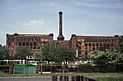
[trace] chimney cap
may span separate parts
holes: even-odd
[[[61,15],[64,13],[61,11],[58,13]]]

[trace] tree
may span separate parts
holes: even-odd
[[[31,50],[28,48],[18,48],[16,51],[15,59],[16,58],[21,59],[25,59],[27,55],[31,54]]]
[[[94,62],[94,63],[99,64],[113,64],[115,66],[119,64],[122,64],[123,62],[123,53],[122,53],[118,50],[109,50],[111,49],[104,51],[98,51],[98,50],[91,52],[91,56]]]
[[[61,46],[56,43],[58,42],[50,42],[46,44],[42,49],[42,54],[43,60],[49,61],[47,62],[49,63],[51,61],[57,62],[61,62],[66,60],[67,61],[73,60],[75,57],[75,51],[73,49],[61,47]]]
[[[43,58],[42,57],[42,50],[40,50],[40,51],[33,54],[34,58],[40,62],[41,63]]]
[[[91,57],[92,58],[94,63],[97,64],[102,65],[103,64],[107,64],[108,59],[107,54],[103,51],[96,50],[90,53]]]
[[[120,36],[118,41],[118,45],[119,47],[118,48],[120,52],[123,52],[123,36]]]
[[[5,46],[0,45],[0,59],[6,58],[6,57],[8,53]]]
[[[60,61],[58,59],[60,58],[58,57],[61,51],[60,50],[61,47],[59,45],[58,46],[56,42],[48,42],[42,49],[42,54],[43,60],[49,61],[47,62],[49,63],[51,61]]]
[[[72,61],[74,60],[76,56],[75,55],[75,50],[71,48],[62,48],[62,52],[64,52],[60,54],[60,58],[61,62],[65,62]]]

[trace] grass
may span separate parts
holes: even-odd
[[[95,81],[123,81],[123,73],[67,73],[63,75],[74,76],[80,75],[88,77],[95,79],[97,80]],[[58,73],[55,73],[51,74],[41,74],[43,75],[35,74],[0,74],[0,77],[33,77],[31,76],[36,77],[39,76],[37,77],[44,76],[62,76],[63,74]]]
[[[83,75],[91,78],[96,79],[96,81],[123,81],[123,74],[119,73],[93,73],[89,74],[85,74]]]

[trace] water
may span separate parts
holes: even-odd
[[[52,81],[52,77],[48,76],[43,76],[41,77],[2,77],[1,76],[0,81]]]

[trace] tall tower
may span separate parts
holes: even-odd
[[[59,13],[59,37],[58,35],[57,40],[64,40],[64,37],[62,33],[62,14],[63,14],[61,10]]]

